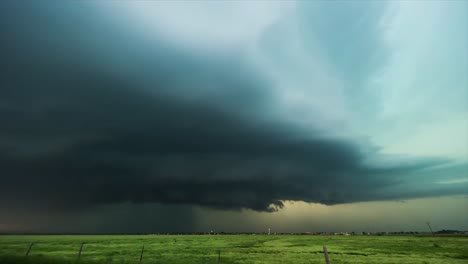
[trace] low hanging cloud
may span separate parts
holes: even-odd
[[[52,22],[43,20],[46,15],[39,13],[29,18],[29,24],[20,23],[23,13],[10,6],[11,14],[2,16],[2,25],[10,24],[15,30],[2,29],[6,40],[1,45],[0,131],[1,201],[7,203],[52,208],[81,209],[103,204],[140,203],[186,204],[221,209],[250,209],[258,211],[274,211],[283,207],[283,201],[290,200],[332,204],[464,193],[464,188],[455,185],[417,184],[432,167],[449,163],[448,159],[432,158],[414,159],[409,162],[386,165],[381,162],[369,164],[370,156],[385,158],[373,144],[327,136],[326,132],[314,128],[304,131],[284,120],[273,119],[266,110],[271,108],[272,95],[268,93],[268,81],[246,68],[241,59],[228,55],[217,58],[206,58],[183,52],[163,43],[148,45],[120,37],[113,27],[104,23],[87,32],[87,28],[96,25],[94,20],[76,26],[70,18],[60,25],[60,16],[52,16]],[[430,177],[438,178],[443,172]],[[54,33],[64,33],[58,38]]]

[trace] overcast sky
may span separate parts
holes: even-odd
[[[426,220],[441,229],[468,229],[468,1],[224,1],[219,2],[175,1],[0,1],[0,8],[0,169],[0,232],[127,232],[230,231],[263,231],[270,226],[279,232],[350,230],[394,231],[424,229]]]

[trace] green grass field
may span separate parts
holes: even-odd
[[[52,235],[48,236],[32,235],[1,235],[0,240],[0,263],[139,263],[142,245],[144,245],[143,263],[218,263],[218,250],[220,250],[220,258],[219,263],[325,263],[323,252],[323,245],[327,246],[331,262],[335,264],[342,263],[458,263],[468,263],[468,237],[394,236],[319,236],[265,235],[112,235]],[[85,242],[80,260],[76,259],[81,242]],[[28,257],[24,256],[31,242],[35,242]]]

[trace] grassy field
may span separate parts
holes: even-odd
[[[441,263],[468,263],[468,237],[392,236],[320,236],[266,235],[118,235],[114,236],[100,235],[81,236],[75,235],[39,236],[1,235],[0,240],[0,263],[112,263],[139,263],[141,249],[144,244],[143,263],[218,263],[218,250],[220,250],[220,258],[219,263],[325,263],[323,252],[323,245],[327,246],[332,263],[428,263],[432,264]],[[28,257],[24,257],[30,242],[35,242]],[[78,248],[84,242],[83,250],[79,262],[77,258]]]

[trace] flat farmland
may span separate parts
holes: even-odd
[[[140,235],[0,235],[0,263],[83,263],[139,263],[143,245],[144,247],[141,263],[297,263],[325,263],[323,245],[327,246],[331,263],[335,264],[344,263],[413,263],[423,264],[468,263],[468,236],[320,236],[298,235]],[[27,257],[25,255],[30,243],[34,243]],[[78,251],[84,241],[81,254],[78,260]]]

